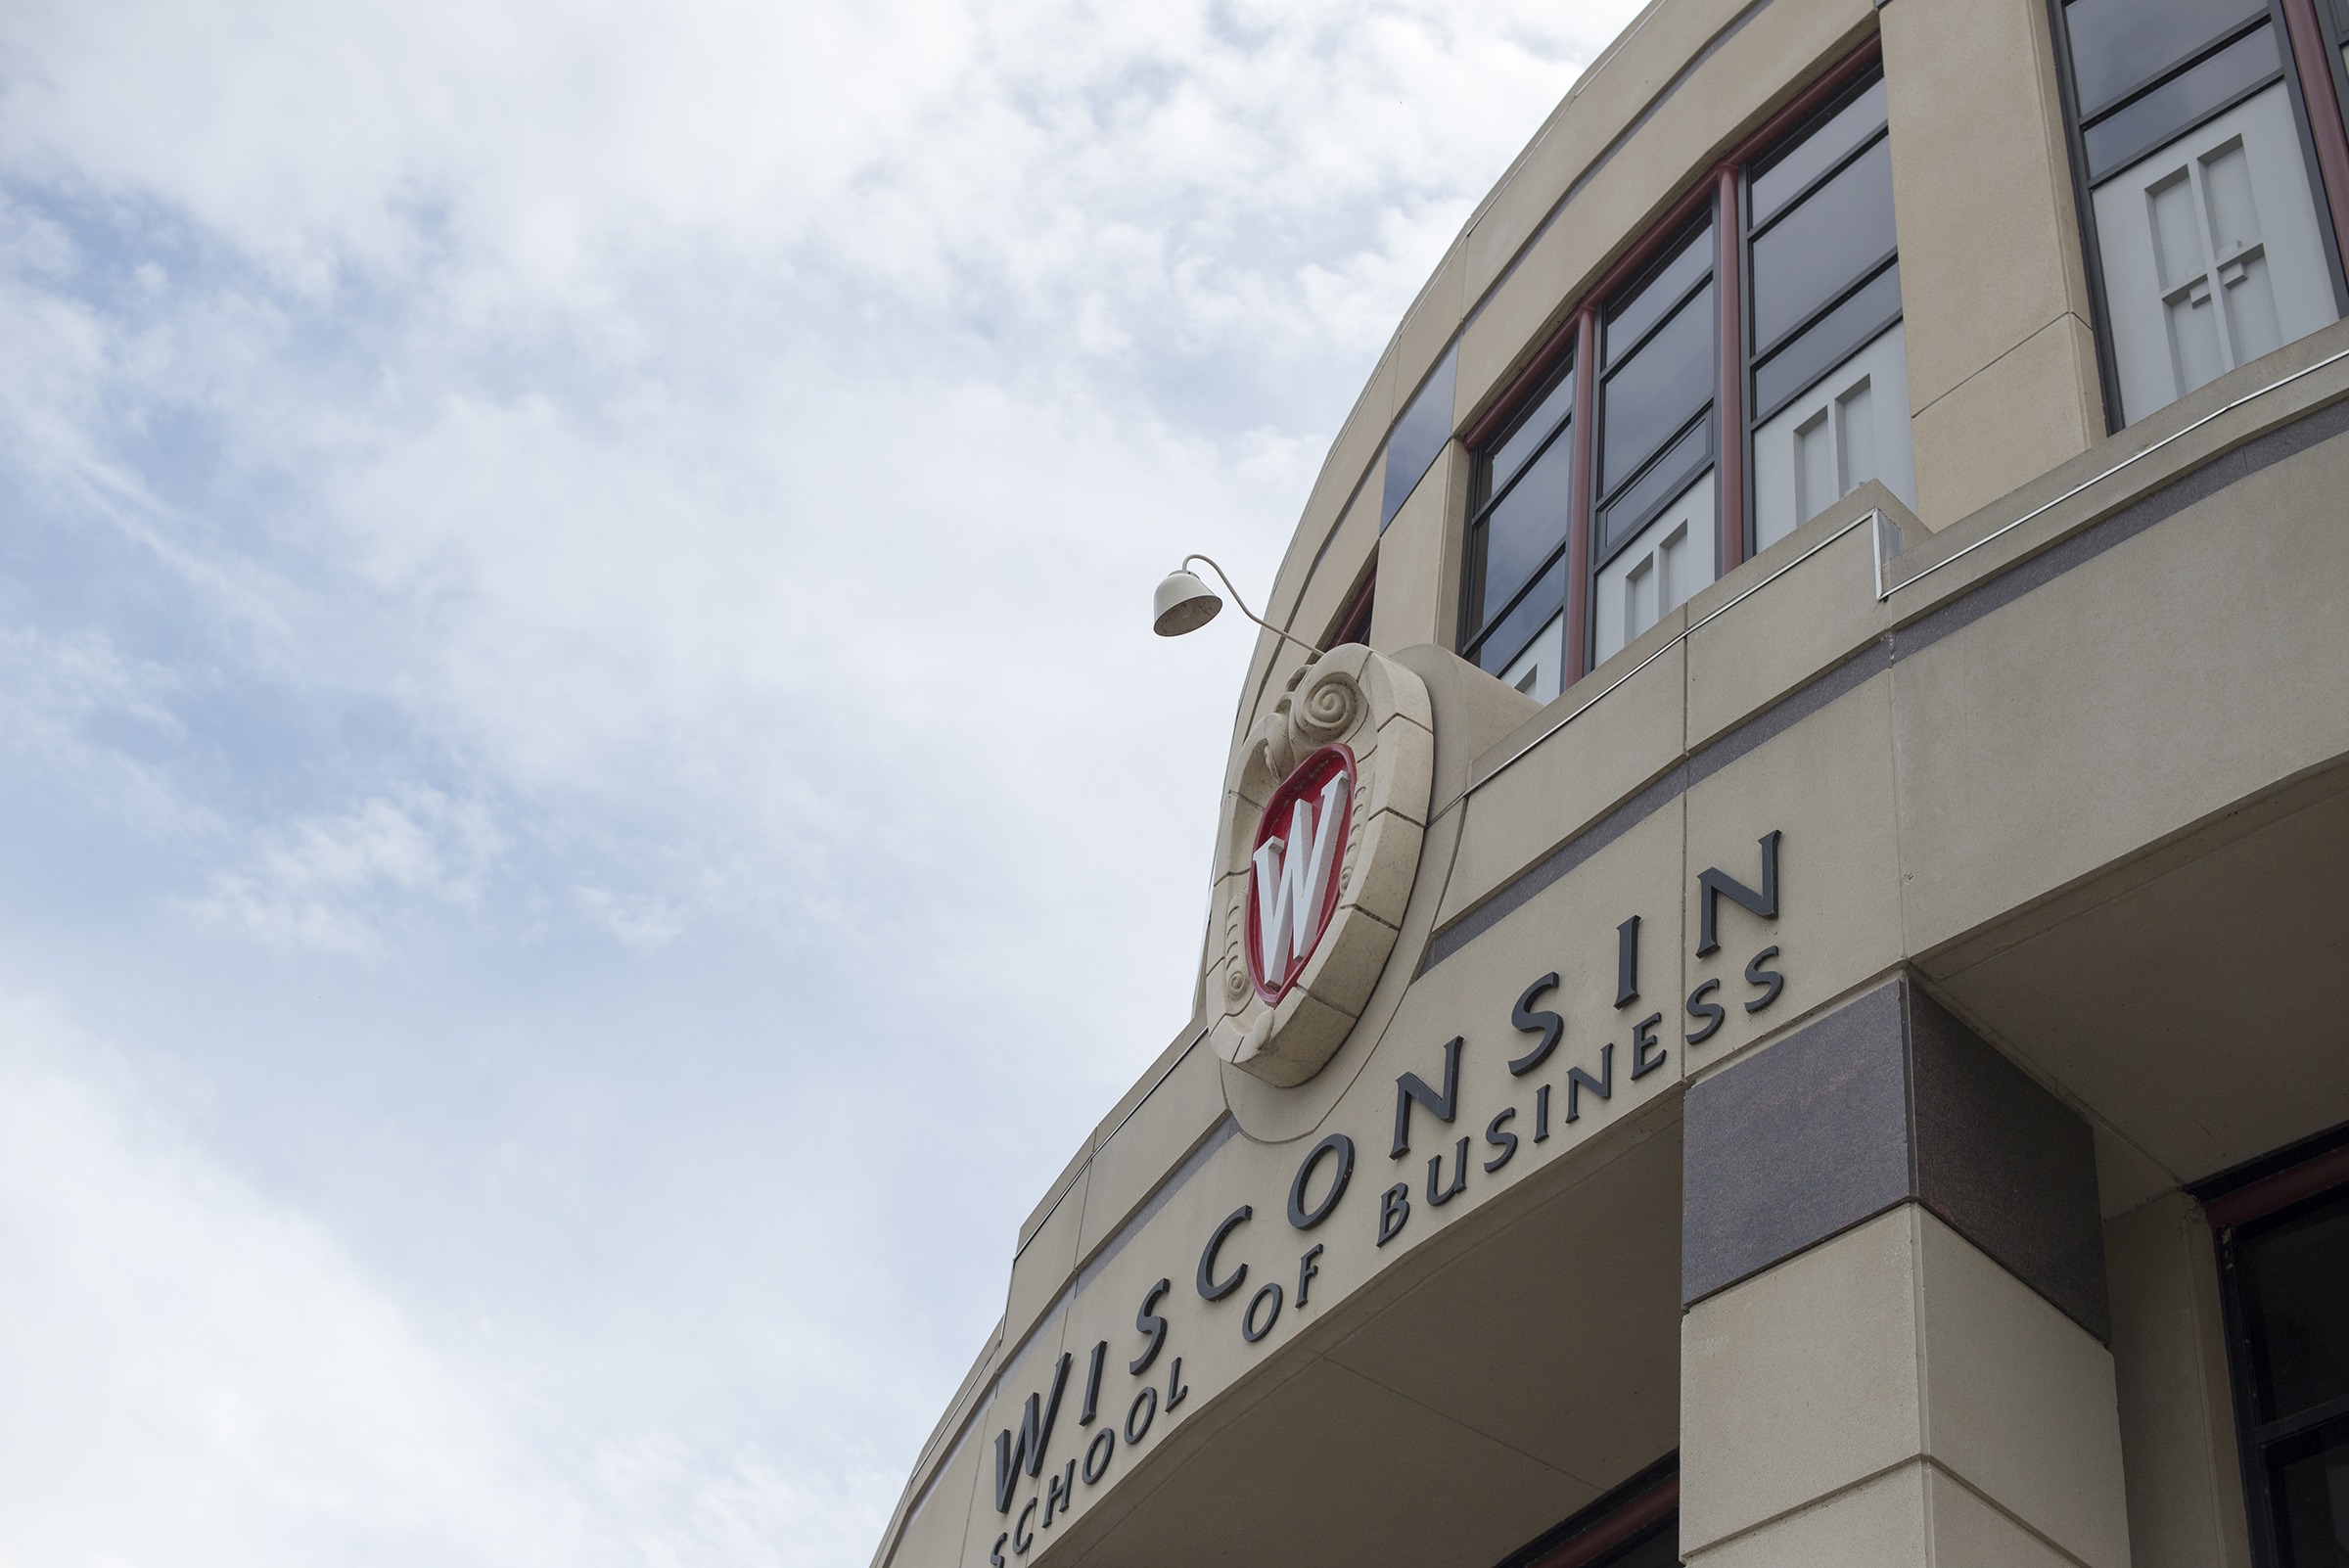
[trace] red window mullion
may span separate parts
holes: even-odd
[[[1720,564],[1723,576],[1743,563],[1746,553],[1746,459],[1741,269],[1742,229],[1737,166],[1726,163],[1717,172],[1716,231],[1717,235],[1716,288],[1719,312],[1718,392],[1717,407],[1721,441],[1719,458]]]
[[[2338,253],[2349,266],[2349,130],[2345,130],[2341,105],[2335,91],[2330,47],[2312,0],[2282,0],[2297,77],[2308,117]]]
[[[1566,643],[1566,677],[1563,685],[1570,686],[1589,672],[1590,640],[1591,520],[1594,502],[1595,432],[1597,421],[1597,342],[1595,305],[1585,304],[1576,317],[1576,374],[1573,472],[1569,529]]]

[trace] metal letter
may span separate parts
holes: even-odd
[[[1129,1362],[1129,1373],[1139,1376],[1149,1368],[1163,1348],[1167,1337],[1168,1326],[1165,1318],[1153,1313],[1152,1308],[1171,1288],[1171,1279],[1162,1278],[1146,1294],[1136,1315],[1135,1326],[1138,1331],[1150,1336],[1150,1343],[1140,1355]]]
[[[1538,1033],[1542,1038],[1540,1043],[1506,1065],[1513,1076],[1521,1076],[1539,1067],[1551,1053],[1564,1033],[1564,1019],[1555,1012],[1532,1009],[1530,1005],[1536,997],[1559,985],[1559,974],[1553,970],[1530,985],[1513,1005],[1511,1020],[1514,1027],[1526,1033]]]
[[[1319,1141],[1301,1164],[1293,1179],[1288,1201],[1288,1220],[1295,1228],[1308,1231],[1322,1222],[1334,1209],[1350,1181],[1355,1156],[1355,1146],[1351,1137],[1343,1133],[1331,1133]],[[1321,1202],[1310,1210],[1306,1208],[1305,1197],[1312,1174],[1324,1156],[1335,1152],[1339,1162],[1331,1189]]]
[[[1415,1101],[1445,1123],[1451,1123],[1456,1116],[1460,1053],[1464,1042],[1463,1037],[1455,1037],[1445,1045],[1444,1089],[1440,1096],[1414,1073],[1405,1073],[1398,1078],[1392,1158],[1401,1158],[1409,1151],[1409,1123],[1411,1106]]]
[[[1631,1079],[1635,1082],[1666,1063],[1667,1055],[1655,1034],[1663,1021],[1663,1013],[1657,1012],[1642,1020],[1635,1028],[1633,1038],[1634,1053]]]
[[[1489,1124],[1485,1133],[1486,1141],[1501,1151],[1482,1166],[1488,1174],[1496,1172],[1507,1163],[1517,1150],[1519,1139],[1515,1133],[1504,1130],[1504,1124],[1514,1118],[1516,1111],[1513,1106],[1497,1113]]]
[[[1385,1192],[1382,1198],[1380,1222],[1377,1236],[1377,1245],[1383,1247],[1399,1233],[1409,1216],[1409,1188],[1406,1182],[1399,1182]]]
[[[1612,1054],[1614,1046],[1611,1042],[1601,1048],[1602,1077],[1594,1079],[1580,1067],[1569,1068],[1568,1106],[1565,1122],[1570,1125],[1579,1120],[1579,1094],[1586,1087],[1602,1099],[1611,1098],[1612,1075]]]
[[[1263,1286],[1251,1300],[1243,1315],[1242,1330],[1244,1340],[1251,1344],[1261,1342],[1276,1323],[1283,1304],[1282,1286],[1277,1282],[1269,1282]],[[1257,1322],[1258,1309],[1268,1299],[1270,1303],[1270,1310],[1260,1327]]]
[[[1685,1006],[1689,1018],[1706,1020],[1697,1031],[1683,1035],[1685,1042],[1690,1045],[1698,1044],[1710,1038],[1726,1022],[1726,1010],[1718,1003],[1705,999],[1721,986],[1718,979],[1707,979],[1690,992]]]
[[[1195,1282],[1199,1295],[1208,1302],[1220,1301],[1239,1288],[1246,1278],[1248,1266],[1242,1263],[1228,1278],[1219,1282],[1213,1277],[1220,1247],[1232,1230],[1252,1218],[1252,1206],[1243,1205],[1226,1218],[1212,1234],[1199,1259]]]
[[[1469,1138],[1463,1135],[1457,1142],[1455,1158],[1455,1176],[1450,1187],[1439,1191],[1441,1153],[1429,1158],[1426,1196],[1431,1207],[1441,1206],[1464,1190]]]
[[[1773,829],[1759,841],[1763,852],[1762,889],[1758,892],[1713,867],[1699,873],[1700,940],[1694,955],[1706,957],[1719,948],[1717,926],[1719,898],[1725,895],[1759,917],[1774,920],[1778,912],[1778,866],[1781,832]]]
[[[1781,992],[1784,983],[1783,976],[1775,971],[1759,967],[1779,955],[1779,947],[1772,945],[1757,953],[1745,967],[1744,977],[1749,984],[1767,987],[1764,994],[1744,1004],[1749,1013],[1757,1013],[1771,1005]]]
[[[1637,982],[1638,945],[1641,917],[1635,915],[1619,925],[1618,994],[1614,1005],[1619,1010],[1638,999]]]

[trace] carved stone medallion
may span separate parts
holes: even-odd
[[[1426,687],[1412,670],[1352,643],[1323,653],[1293,677],[1287,692],[1250,732],[1226,791],[1216,898],[1219,949],[1211,955],[1210,1005],[1222,1009],[1211,1038],[1221,1057],[1266,1082],[1287,1086],[1307,1082],[1337,1052],[1359,1016],[1394,947],[1416,870],[1432,785],[1432,717]]]

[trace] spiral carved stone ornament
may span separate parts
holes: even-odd
[[[1426,688],[1415,673],[1359,644],[1326,651],[1299,670],[1241,745],[1225,794],[1217,895],[1222,942],[1208,995],[1223,1011],[1211,1038],[1223,1059],[1272,1084],[1293,1085],[1310,1080],[1337,1053],[1362,1011],[1392,952],[1415,875],[1432,788],[1432,715]],[[1259,992],[1248,967],[1249,899],[1256,881],[1252,858],[1265,806],[1292,773],[1322,748],[1347,747],[1356,762],[1347,832],[1334,868],[1338,901],[1294,982],[1272,1004]]]
[[[1356,728],[1367,705],[1359,686],[1348,672],[1334,669],[1322,673],[1307,684],[1303,701],[1295,704],[1290,716],[1290,728],[1301,748],[1308,750],[1341,740]]]

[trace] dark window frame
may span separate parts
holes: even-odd
[[[2308,1434],[2349,1417],[2349,1395],[2270,1420],[2260,1404],[2260,1348],[2253,1343],[2241,1268],[2242,1247],[2269,1230],[2349,1199],[2349,1126],[2336,1128],[2191,1187],[2213,1231],[2245,1513],[2255,1568],[2278,1568],[2282,1561],[2276,1534],[2278,1505],[2269,1454]]]
[[[1746,191],[1752,167],[1809,132],[1855,98],[1882,69],[1880,38],[1871,36],[1835,62],[1684,190],[1578,299],[1562,311],[1546,342],[1462,438],[1476,468],[1463,551],[1456,648],[1482,665],[1483,641],[1558,564],[1555,551],[1496,615],[1483,619],[1478,528],[1500,497],[1483,494],[1488,453],[1564,374],[1577,378],[1571,433],[1575,443],[1565,545],[1565,648],[1560,692],[1587,676],[1594,663],[1593,590],[1598,572],[1612,551],[1595,538],[1602,497],[1594,492],[1604,412],[1600,392],[1599,326],[1604,310],[1624,297],[1700,222],[1711,222],[1715,255],[1707,276],[1714,297],[1714,389],[1702,419],[1710,422],[1718,576],[1730,574],[1754,552],[1750,446],[1757,421],[1749,417],[1751,272]],[[1821,316],[1897,265],[1897,251],[1820,311]],[[1642,462],[1642,470],[1662,458],[1697,422],[1694,417]],[[1614,541],[1614,549],[1637,534],[1635,527]],[[1876,330],[1880,333],[1902,318],[1896,311]],[[1857,159],[1874,142],[1872,137],[1851,152]],[[1781,215],[1800,206],[1798,198],[1782,205]],[[1821,182],[1849,164],[1841,158]]]
[[[1350,597],[1328,636],[1320,646],[1325,650],[1353,643],[1368,644],[1374,606],[1376,578],[1374,554],[1371,567],[1359,586]]]
[[[1721,236],[1718,211],[1687,219],[1658,245],[1646,265],[1601,300],[1595,307],[1602,346],[1610,314],[1662,279],[1665,269],[1699,239],[1711,239],[1713,254],[1698,277],[1665,301],[1652,322],[1619,352],[1596,368],[1591,447],[1593,458],[1589,558],[1587,574],[1592,581],[1680,492],[1676,490],[1649,496],[1628,522],[1600,530],[1609,506],[1624,501],[1663,466],[1687,437],[1702,427],[1706,433],[1706,458],[1718,468],[1722,442],[1718,421],[1723,361]],[[1632,464],[1632,473],[1619,479],[1603,471],[1610,382],[1628,369],[1704,294],[1712,293],[1716,307],[1709,325],[1714,375],[1703,403]],[[1721,526],[1724,504],[1717,484],[1715,526]]]
[[[1573,446],[1585,418],[1579,384],[1566,415],[1545,434],[1497,491],[1491,487],[1491,465],[1482,450],[1473,466],[1474,478],[1464,546],[1458,643],[1464,658],[1480,663],[1486,641],[1506,624],[1518,606],[1545,580],[1571,547],[1571,528],[1490,616],[1484,615],[1484,578],[1489,553],[1490,524],[1497,510],[1561,440],[1569,443],[1568,462],[1573,465],[1581,454]],[[1509,419],[1486,438],[1487,451],[1518,434],[1521,425],[1541,413],[1555,391],[1574,382],[1580,366],[1569,353],[1563,366],[1554,364],[1530,389]],[[1502,668],[1518,659],[1547,622],[1546,617],[1510,650]],[[1578,468],[1570,470],[1569,488],[1582,483]]]
[[[2264,17],[2236,23],[2098,105],[2084,109],[2078,98],[2065,0],[2046,1],[2087,284],[2107,435],[2124,429],[2120,377],[2093,200],[2098,180],[2092,180],[2086,134],[2091,123],[2105,120],[2164,83],[2176,79],[2264,25],[2273,29],[2282,68],[2201,115],[2191,125],[2202,124],[2280,81],[2286,84],[2337,307],[2349,317],[2349,122],[2344,122],[2343,106],[2349,103],[2349,76],[2341,61],[2341,23],[2349,15],[2339,0],[2268,0]],[[2162,143],[2140,149],[2105,173],[2107,179]],[[2326,39],[2323,61],[2312,60],[2310,45]],[[2329,7],[2332,16],[2320,16],[2319,5]]]
[[[1676,1449],[1505,1557],[1494,1568],[1604,1568],[1669,1531],[1677,1532],[1680,1495],[1680,1454]]]
[[[1767,157],[1748,161],[1738,195],[1742,241],[1743,319],[1749,328],[1742,346],[1749,406],[1742,436],[1748,449],[1757,431],[1814,388],[1816,377],[1765,403],[1758,382],[1766,364],[1899,266],[1898,244],[1870,259],[1850,283],[1766,345],[1755,340],[1750,329],[1759,319],[1753,303],[1754,246],[1797,213],[1810,198],[1890,138],[1888,124],[1869,133],[1782,202],[1770,218],[1757,227],[1751,216],[1753,181],[1774,165]],[[1785,131],[1771,150],[1789,154],[1805,139],[1867,93],[1881,79],[1880,72],[1861,71],[1830,93],[1798,124]],[[1891,311],[1873,320],[1854,341],[1865,346],[1905,318],[1905,308],[1897,300]],[[1745,501],[1749,520],[1754,509],[1750,492]]]

